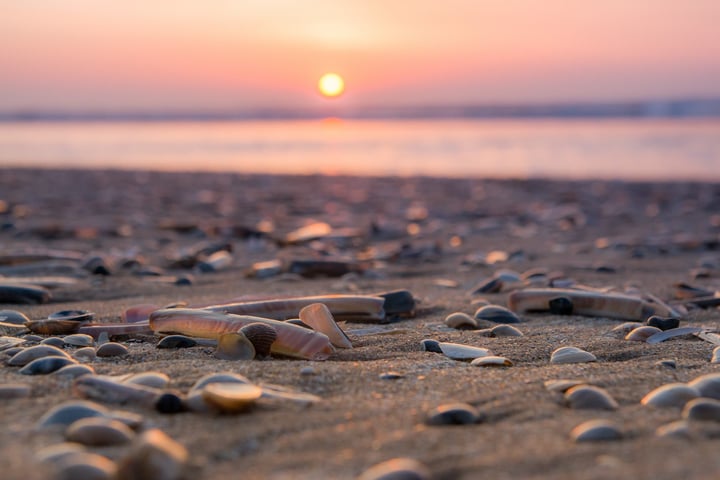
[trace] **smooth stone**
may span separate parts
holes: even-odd
[[[513,366],[513,362],[505,357],[497,356],[488,356],[484,357],[477,358],[471,361],[471,365],[481,367],[508,367]]]
[[[193,347],[197,345],[197,341],[189,337],[182,335],[169,335],[164,337],[157,343],[156,348],[163,349],[188,348]]]
[[[35,460],[39,463],[44,463],[51,464],[59,462],[65,457],[71,454],[77,453],[86,452],[85,446],[72,442],[64,442],[55,444],[44,447],[37,451],[34,456]]]
[[[477,320],[485,320],[497,323],[512,324],[520,322],[520,318],[515,313],[504,307],[496,305],[488,305],[479,308],[475,313],[474,318]]]
[[[76,364],[75,359],[53,356],[45,357],[34,360],[23,367],[19,371],[20,374],[27,375],[43,375],[48,374],[68,365]]]
[[[190,392],[203,389],[207,385],[214,383],[228,383],[251,384],[249,379],[242,375],[231,372],[221,372],[217,373],[211,373],[204,376],[197,380],[190,390]]]
[[[252,384],[228,383],[212,383],[205,386],[202,391],[203,398],[209,404],[215,407],[222,412],[227,413],[239,413],[250,409],[262,395],[262,389]]]
[[[720,422],[720,400],[716,400],[711,398],[697,398],[686,403],[682,413],[682,417],[689,420],[710,421]]]
[[[700,396],[699,390],[684,383],[669,383],[661,386],[651,391],[641,399],[641,404],[662,408],[671,407],[681,408],[689,401]]]
[[[86,452],[77,452],[65,456],[58,461],[54,469],[53,480],[110,480],[115,478],[117,469],[116,464],[107,458],[97,454]]]
[[[659,328],[651,326],[642,326],[632,330],[625,336],[625,340],[632,341],[638,341],[643,342],[653,335],[662,331]]]
[[[91,347],[83,347],[76,350],[73,354],[73,358],[77,359],[78,361],[85,362],[94,360],[96,357],[96,353],[95,348]]]
[[[654,315],[647,319],[646,324],[648,326],[655,327],[663,331],[679,327],[680,323],[680,319],[673,317],[662,317]]]
[[[146,480],[181,480],[188,457],[186,448],[158,429],[151,429],[136,437],[125,456],[118,463],[117,479]]]
[[[687,439],[691,437],[690,428],[688,422],[685,420],[678,420],[659,426],[655,431],[655,435],[659,437],[677,437]]]
[[[0,399],[7,399],[26,398],[30,396],[32,392],[31,386],[27,384],[17,383],[5,383],[0,385]]]
[[[544,382],[544,385],[547,390],[555,392],[564,393],[571,388],[580,385],[587,385],[588,383],[583,380],[560,379],[556,380],[548,380]]]
[[[128,426],[123,423],[113,419],[104,417],[91,417],[77,420],[70,425],[65,432],[65,436],[67,440],[89,446],[102,446],[119,445],[128,443],[134,438],[135,434]]]
[[[55,425],[67,426],[82,418],[91,417],[108,416],[108,410],[103,406],[94,402],[84,401],[68,401],[51,409],[40,418],[37,423],[37,428],[43,428]]]
[[[15,310],[0,310],[0,322],[13,324],[16,325],[23,325],[31,320],[27,316],[20,312]]]
[[[68,365],[57,370],[50,375],[64,378],[71,379],[77,378],[84,375],[94,375],[95,373],[94,369],[88,365],[72,364],[73,365]]]
[[[92,336],[84,334],[71,334],[63,337],[64,344],[79,347],[90,347],[94,345],[94,340]]]
[[[11,366],[23,366],[35,360],[47,357],[52,356],[70,359],[70,355],[64,351],[56,347],[49,345],[38,345],[26,348],[19,352],[8,360],[7,364]]]
[[[219,336],[217,348],[214,354],[215,357],[222,360],[251,360],[255,358],[256,352],[253,345],[243,333],[239,332],[235,333],[226,333]]]
[[[570,434],[571,438],[576,442],[612,441],[621,439],[623,435],[619,428],[613,423],[609,421],[601,419],[585,421],[574,428]]]
[[[152,371],[144,372],[133,374],[123,380],[124,383],[130,383],[160,389],[166,388],[170,381],[170,377],[162,372]]]
[[[489,333],[493,336],[498,337],[519,337],[524,336],[522,332],[514,326],[506,324],[501,324],[491,328]]]
[[[416,460],[409,458],[395,458],[375,465],[364,472],[359,476],[357,480],[430,480],[431,475],[428,469],[422,464]]]
[[[428,412],[425,423],[429,425],[464,425],[476,423],[479,419],[479,414],[476,408],[471,405],[464,403],[451,403],[438,406]]]
[[[119,343],[113,342],[108,342],[99,346],[96,350],[96,356],[105,358],[110,357],[122,356],[129,355],[129,350],[123,345]]]
[[[556,364],[584,363],[597,361],[597,358],[591,353],[576,347],[566,346],[568,347],[561,347],[552,352],[550,362]]]
[[[603,388],[589,385],[578,385],[569,389],[565,392],[564,397],[570,408],[575,409],[592,409],[615,410],[619,407],[617,403]]]
[[[42,345],[49,345],[62,349],[65,345],[65,343],[63,339],[58,337],[49,337],[44,339],[39,343]]]
[[[452,328],[464,330],[473,330],[478,328],[478,324],[476,320],[469,315],[465,313],[461,312],[455,312],[450,314],[446,317],[444,321],[447,326]]]
[[[708,374],[702,375],[689,382],[688,385],[695,388],[700,392],[701,396],[711,398],[716,400],[720,400],[720,373],[710,373]]]

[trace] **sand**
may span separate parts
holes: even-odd
[[[3,170],[0,179],[1,256],[0,275],[75,275],[76,284],[54,288],[52,302],[40,305],[4,305],[37,320],[62,309],[92,310],[100,322],[116,322],[124,310],[136,304],[214,303],[241,296],[288,296],[333,293],[373,293],[401,288],[410,290],[418,301],[415,317],[376,327],[397,332],[390,335],[367,334],[371,324],[341,323],[355,345],[322,361],[279,359],[234,362],[214,359],[210,347],[158,350],[151,336],[127,343],[130,357],[102,359],[90,363],[99,374],[115,374],[158,370],[171,376],[171,387],[184,392],[206,372],[240,372],[255,382],[281,385],[322,397],[317,405],[261,404],[248,413],[235,415],[186,413],[166,415],[131,405],[123,408],[142,414],[148,426],[157,426],[186,447],[190,454],[186,478],[353,478],[376,463],[395,457],[414,457],[428,467],[434,478],[633,479],[713,478],[720,469],[720,423],[693,423],[690,438],[659,438],[654,429],[681,417],[680,409],[654,409],[639,404],[642,397],[657,386],[720,371],[709,359],[714,346],[690,335],[654,345],[627,341],[610,330],[622,321],[596,317],[521,314],[523,338],[490,338],[444,327],[444,316],[456,311],[474,314],[472,299],[481,297],[505,306],[509,292],[471,295],[472,288],[504,268],[519,272],[541,267],[593,288],[634,286],[672,304],[677,281],[720,291],[720,184],[588,182],[405,178],[297,177],[83,171]],[[60,431],[33,431],[34,422],[50,408],[74,397],[70,383],[47,376],[21,376],[14,367],[0,367],[0,381],[30,383],[31,398],[3,400],[0,461],[3,479],[45,478],[47,474],[32,458],[38,449],[63,440]],[[277,275],[263,280],[244,275],[254,262],[276,259],[359,257],[365,272],[338,278]],[[563,404],[562,395],[548,391],[542,382],[555,379],[581,379],[604,388],[620,403],[616,411],[574,410]],[[515,362],[511,368],[477,368],[419,348],[423,338],[482,346]],[[84,258],[101,254],[112,268],[111,275],[91,275],[72,261],[8,265],[7,255],[30,249],[80,252]],[[232,245],[232,265],[218,272],[201,273],[196,270],[169,267],[182,249],[217,243]],[[482,422],[462,426],[426,426],[426,412],[448,402],[469,402],[481,412]],[[310,222],[326,222],[335,229],[356,229],[359,236],[288,246],[275,240]],[[596,417],[616,421],[625,436],[620,441],[576,444],[568,435],[577,424]],[[595,364],[550,365],[551,351],[570,344],[596,354]],[[168,276],[193,274],[190,287],[154,281],[130,273],[139,264],[162,267]],[[718,329],[719,310],[690,309],[680,324]],[[114,459],[123,454],[123,447],[92,449]],[[495,250],[509,254],[506,260],[488,264],[487,255]],[[663,358],[676,360],[676,369],[656,365]],[[390,370],[404,377],[392,381],[379,377]],[[705,264],[707,277],[690,271]]]

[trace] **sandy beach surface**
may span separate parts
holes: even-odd
[[[1,304],[36,321],[61,310],[79,309],[95,312],[95,322],[116,323],[126,309],[139,304],[218,304],[230,299],[335,294],[372,294],[406,288],[416,300],[414,316],[383,323],[339,321],[354,345],[320,361],[275,357],[249,361],[218,360],[211,346],[158,350],[158,335],[120,337],[130,355],[96,359],[85,363],[104,376],[159,370],[171,377],[169,388],[184,393],[204,374],[229,371],[245,375],[254,383],[279,385],[322,398],[314,404],[259,401],[252,410],[241,414],[192,413],[165,414],[134,404],[106,406],[141,414],[144,429],[158,428],[185,447],[190,455],[182,470],[187,479],[254,478],[355,478],[375,464],[397,457],[414,458],[427,467],[433,479],[478,478],[509,479],[711,479],[720,471],[720,422],[689,420],[682,435],[658,436],[655,429],[682,418],[682,407],[655,408],[639,403],[647,393],[664,384],[689,381],[720,369],[710,361],[715,345],[690,334],[654,344],[626,340],[612,329],[624,321],[598,316],[519,313],[521,337],[489,337],[478,331],[446,327],[445,317],[454,312],[476,313],[478,298],[506,307],[511,291],[526,287],[522,278],[505,282],[500,291],[472,293],[494,277],[512,278],[536,268],[544,282],[651,294],[681,311],[680,325],[719,330],[720,309],[690,306],[682,282],[707,291],[705,297],[720,289],[720,184],[581,181],[269,176],[229,174],[27,170],[4,170],[0,172],[0,269],[1,281],[54,277],[50,301],[37,305]],[[78,398],[70,380],[51,375],[20,375],[1,352],[0,382],[31,385],[29,397],[0,399],[0,477],[8,479],[50,478],[58,467],[39,464],[37,451],[64,440],[62,429],[36,429],[37,420],[55,405]],[[603,388],[619,404],[615,410],[569,408],[563,394],[546,389],[546,380],[574,379]],[[423,338],[483,347],[512,361],[513,367],[481,368],[420,348]],[[461,401],[477,408],[479,421],[466,425],[427,425],[426,418],[435,407]],[[611,441],[576,443],[569,434],[579,423],[603,418],[616,424],[623,438]],[[597,362],[552,365],[550,354],[561,346],[574,346],[595,354]],[[129,451],[125,445],[87,448],[116,461]],[[274,267],[249,276],[253,263],[280,260]],[[201,252],[224,251],[213,268]],[[335,268],[301,266],[328,259],[337,261]],[[317,232],[303,236],[299,229],[314,224]],[[481,330],[495,324],[481,320]]]

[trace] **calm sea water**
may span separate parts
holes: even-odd
[[[638,120],[601,120],[350,121],[341,120],[205,122],[0,123],[0,167],[64,167],[285,173],[385,175],[431,175],[459,177],[520,177],[645,179],[690,179],[720,181],[720,119]]]

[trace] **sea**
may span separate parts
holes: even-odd
[[[106,169],[383,176],[430,176],[476,178],[511,178],[602,179],[655,181],[660,180],[720,181],[720,117],[660,118],[518,118],[346,119],[331,117],[306,119],[232,120],[154,120],[0,121],[0,167]]]

